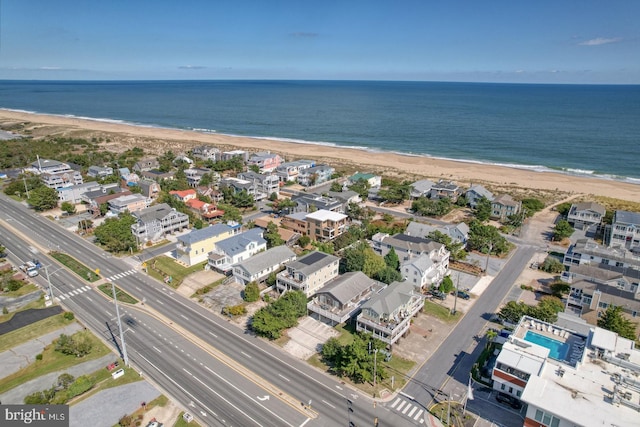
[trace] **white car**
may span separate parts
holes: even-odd
[[[32,271],[28,271],[27,274],[30,277],[34,277],[39,275],[38,271],[36,270],[30,270]]]

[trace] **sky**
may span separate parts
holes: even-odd
[[[220,79],[375,80],[543,83],[640,84],[640,1],[636,0],[441,0],[397,0],[393,1],[329,0],[208,0],[133,0],[0,0],[0,79],[111,80]]]

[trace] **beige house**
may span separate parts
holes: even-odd
[[[348,216],[344,214],[322,209],[311,213],[299,212],[288,215],[282,219],[281,225],[286,228],[303,235],[307,235],[313,240],[325,242],[331,240],[345,232],[348,225]]]
[[[299,259],[286,265],[286,269],[277,274],[276,288],[282,292],[290,290],[301,290],[309,297],[313,295],[328,282],[332,279],[338,276],[338,272],[339,258],[319,251],[314,251]]]
[[[176,259],[183,264],[191,266],[208,260],[208,254],[214,250],[216,243],[233,236],[238,233],[240,229],[239,225],[232,226],[225,224],[217,224],[197,230],[194,230],[187,234],[177,237],[178,245],[176,249]]]
[[[510,195],[506,194],[502,194],[494,198],[491,205],[491,218],[496,219],[502,221],[506,220],[509,216],[517,214],[521,211],[521,202],[513,199]]]

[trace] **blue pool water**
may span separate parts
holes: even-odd
[[[528,330],[523,340],[542,346],[549,349],[550,351],[549,357],[556,360],[566,360],[567,353],[569,349],[569,345],[561,342],[536,333]]]

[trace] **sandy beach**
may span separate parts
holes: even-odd
[[[461,184],[480,183],[502,189],[507,187],[524,189],[554,191],[573,194],[597,195],[636,202],[640,201],[640,185],[603,179],[573,176],[549,172],[537,172],[521,169],[490,165],[445,160],[419,156],[408,156],[390,153],[374,153],[357,149],[277,141],[266,139],[239,137],[151,127],[137,126],[101,121],[0,110],[0,126],[6,129],[20,123],[24,124],[25,133],[35,137],[48,135],[65,136],[79,136],[93,134],[110,134],[111,143],[102,143],[114,151],[122,151],[134,145],[139,146],[149,153],[159,154],[169,149],[176,153],[204,144],[213,144],[225,149],[235,147],[251,151],[270,151],[284,155],[286,159],[312,158],[334,165],[343,164],[364,172],[371,171],[392,176],[404,176],[423,177],[436,180],[442,178],[454,180]]]

